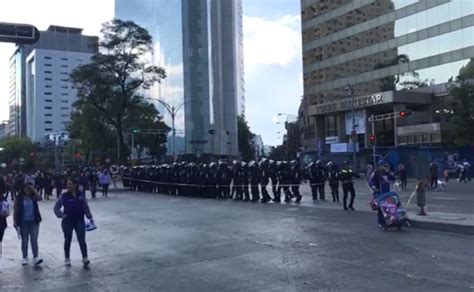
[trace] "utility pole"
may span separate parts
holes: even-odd
[[[354,90],[351,84],[347,83],[345,90],[348,91],[352,99],[351,107],[352,123],[351,137],[352,143],[352,158],[353,162],[352,165],[353,171],[357,171],[356,154],[356,143],[357,135],[355,121],[355,99]]]

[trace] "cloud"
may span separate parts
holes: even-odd
[[[244,42],[244,53],[246,66],[259,65],[276,65],[285,66],[289,64],[300,57],[301,53],[301,42],[300,19],[299,15],[286,15],[286,16],[273,20],[257,17],[243,16]]]

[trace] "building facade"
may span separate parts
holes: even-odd
[[[406,118],[396,118],[375,122],[373,130],[377,137],[377,145],[383,147],[395,147],[404,145],[433,146],[449,142],[446,133],[449,129],[444,114],[448,112],[449,82],[455,80],[459,73],[474,57],[474,0],[340,0],[336,1],[318,0],[302,0],[302,20],[304,87],[304,96],[299,112],[302,133],[301,140],[306,153],[317,153],[330,152],[331,144],[352,143],[352,137],[361,149],[369,147],[368,137],[372,132],[372,124],[367,121],[370,116],[398,112],[409,108],[414,113]]]
[[[115,16],[125,20],[132,20],[148,29],[152,35],[155,45],[153,62],[167,71],[167,78],[149,93],[153,98],[160,99],[171,105],[183,105],[184,110],[177,114],[176,124],[178,129],[184,129],[185,148],[177,153],[190,154],[238,155],[237,130],[237,114],[244,114],[244,96],[242,26],[242,6],[240,0],[179,0],[175,1],[159,0],[116,0]],[[165,110],[161,108],[167,122],[170,122]]]
[[[70,115],[73,103],[77,100],[76,92],[69,76],[75,68],[89,62],[92,55],[91,53],[69,52],[65,51],[38,49],[34,49],[29,55],[26,60],[26,104],[25,102],[27,120],[26,123],[26,134],[33,142],[40,142],[46,139],[52,134],[66,132],[66,128],[70,120]]]
[[[68,86],[68,98],[74,99],[71,89],[72,85],[64,85],[62,79],[70,78],[60,72],[70,72],[79,62],[74,61],[77,59],[84,59],[86,54],[89,60],[90,56],[98,51],[98,37],[82,35],[82,29],[78,28],[55,26],[50,26],[46,31],[42,31],[39,41],[33,45],[17,45],[16,49],[10,59],[10,92],[9,107],[10,113],[8,135],[29,136],[33,135],[31,129],[36,126],[36,117],[32,116],[34,108],[28,108],[28,102],[32,107],[37,102],[33,93],[50,92],[53,87],[58,90],[59,95],[51,96],[54,103],[58,103],[66,97],[64,95],[62,99],[58,89],[65,89],[60,86]],[[38,65],[49,64],[52,66],[38,71],[33,67],[29,67],[29,81],[30,87],[27,87],[27,58],[31,61],[29,65],[33,65],[37,62],[31,60],[38,60],[33,57],[37,52],[44,57],[51,57],[51,60],[46,59],[42,60]],[[31,81],[40,79],[34,79],[41,77],[41,85],[52,87],[39,88],[37,84],[33,84]],[[74,57],[74,52],[79,55],[84,54],[82,57]],[[32,73],[41,75],[35,76],[31,76]],[[50,77],[53,80],[43,80]],[[29,99],[27,102],[27,95],[29,92]],[[54,81],[52,76],[48,75],[55,75]],[[39,100],[44,97],[38,96]],[[69,61],[70,56],[73,61]],[[53,60],[55,65],[53,68]],[[47,71],[52,73],[44,73]]]

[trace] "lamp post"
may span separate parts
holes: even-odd
[[[161,104],[163,105],[170,115],[172,120],[172,152],[174,157],[175,155],[175,140],[176,134],[175,123],[175,119],[177,114],[183,107],[185,103],[182,103],[178,105],[171,105],[159,99],[157,101]]]
[[[352,149],[352,156],[353,161],[352,166],[353,170],[356,171],[356,137],[357,137],[355,121],[355,99],[354,90],[351,84],[347,83],[345,90],[348,91],[348,92],[352,99],[351,105],[352,125],[351,138],[353,146]]]

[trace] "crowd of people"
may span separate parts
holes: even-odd
[[[89,218],[89,224],[94,224],[93,218],[86,199],[86,190],[90,191],[92,199],[96,197],[97,187],[102,188],[102,197],[107,197],[109,185],[115,183],[110,174],[108,169],[97,170],[93,168],[88,168],[81,171],[47,172],[40,171],[25,173],[21,171],[7,174],[0,181],[0,269],[2,257],[2,243],[7,224],[7,216],[13,215],[13,225],[21,241],[22,265],[28,265],[28,248],[30,244],[33,257],[32,265],[37,266],[41,265],[43,261],[39,255],[39,246],[38,242],[40,226],[42,220],[41,213],[41,206],[38,202],[44,199],[49,200],[55,192],[56,200],[54,208],[55,215],[62,220],[61,225],[64,237],[64,246],[65,266],[71,266],[70,249],[73,232],[75,232],[82,253],[84,267],[88,267],[90,263],[87,251],[87,246],[85,238],[86,226],[85,218]]]
[[[343,201],[344,210],[354,209],[354,202],[355,194],[353,178],[359,176],[352,171],[349,161],[340,168],[332,161],[324,165],[320,160],[301,168],[297,161],[274,161],[263,158],[260,162],[252,161],[248,163],[235,160],[230,166],[227,162],[209,163],[211,164],[181,163],[141,166],[130,168],[122,168],[122,174],[124,187],[128,187],[133,190],[174,195],[238,200],[267,203],[271,201],[278,203],[282,201],[282,195],[284,202],[300,202],[302,198],[300,191],[300,185],[303,180],[309,180],[311,187],[313,201],[326,200],[325,187],[327,182],[331,188],[331,195],[334,202],[340,202],[339,190],[342,185]]]

